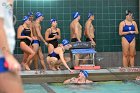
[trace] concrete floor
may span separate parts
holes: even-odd
[[[123,80],[133,80],[138,76],[140,76],[140,68],[108,68],[108,69],[92,70],[87,70],[89,74],[88,80],[89,79],[95,81],[106,81]],[[52,83],[59,82],[63,82],[63,81],[72,77],[77,77],[79,72],[79,70],[74,70],[74,73],[72,74],[67,70],[54,71],[48,70],[44,73],[41,73],[41,71],[38,71],[38,74],[36,74],[36,71],[32,70],[30,71],[21,71],[21,73],[20,73],[22,77],[24,83],[45,83],[43,82],[47,83],[54,82]]]

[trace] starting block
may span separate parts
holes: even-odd
[[[98,70],[102,67],[99,66],[89,65],[82,65],[78,66],[74,66],[74,69],[77,70]]]
[[[75,60],[80,60],[78,61],[83,60],[88,60],[92,61],[92,62],[95,67],[94,56],[96,52],[94,48],[92,46],[90,42],[74,42],[76,43],[71,43],[72,45],[71,53],[72,57],[71,55],[72,59],[71,57],[73,65],[75,62]],[[83,55],[81,54],[86,54],[90,55],[90,57],[86,59],[84,58],[80,58],[76,59],[76,54],[78,54]],[[93,67],[93,66],[92,65],[92,67]],[[76,66],[76,68],[77,68],[77,67]]]

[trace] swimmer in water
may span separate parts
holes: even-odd
[[[64,81],[63,84],[86,84],[93,83],[93,81],[87,79],[88,77],[88,72],[85,70],[80,70],[80,72],[77,78],[76,77],[72,77],[72,78]]]

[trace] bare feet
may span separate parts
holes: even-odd
[[[62,70],[60,68],[60,66],[56,66],[57,71],[58,70]]]
[[[54,71],[58,70],[54,67],[50,68],[50,69]]]
[[[30,71],[30,68],[29,67],[26,63],[24,64],[25,70]]]
[[[42,70],[41,68],[40,73],[41,74],[46,74],[46,69],[44,69]]]

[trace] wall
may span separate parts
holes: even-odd
[[[61,30],[61,34],[62,38],[66,38],[70,39],[70,31],[69,27],[70,23],[72,20],[72,13],[76,11],[79,11],[81,15],[81,19],[80,22],[84,28],[85,21],[87,20],[87,15],[89,11],[93,12],[95,16],[95,20],[93,23],[95,27],[96,31],[95,32],[96,37],[95,37],[97,45],[96,48],[97,54],[99,58],[103,58],[106,59],[106,65],[104,63],[100,63],[100,62],[97,64],[104,64],[103,66],[120,66],[122,58],[121,57],[121,38],[118,33],[118,28],[120,21],[124,20],[125,16],[125,10],[128,9],[132,10],[134,12],[134,16],[137,23],[139,26],[139,0],[15,0],[14,5],[14,14],[15,14],[17,18],[17,22],[15,26],[16,31],[18,27],[22,22],[22,19],[25,14],[26,16],[29,11],[31,11],[35,12],[39,11],[43,13],[45,19],[42,23],[42,34],[44,37],[45,31],[50,25],[48,21],[52,18],[56,18],[58,21],[58,26]],[[15,54],[22,54],[22,52],[19,46],[19,40],[17,40],[17,46],[16,44]],[[140,49],[140,38],[138,34],[136,38],[137,40],[137,44],[136,48],[138,52]],[[44,53],[47,53],[47,48],[42,43],[42,48]],[[82,39],[84,42],[85,38],[83,35]],[[120,63],[116,63],[116,61],[118,62]]]
[[[95,20],[93,23],[95,27],[96,31],[96,33],[95,31],[97,45],[96,50],[100,52],[116,52],[121,51],[121,38],[118,34],[118,28],[120,21],[124,20],[125,16],[124,14],[126,9],[129,9],[133,11],[134,13],[135,20],[139,23],[139,12],[138,14],[139,8],[139,0],[15,0],[14,10],[14,14],[15,14],[17,18],[17,22],[15,26],[15,29],[23,22],[21,21],[24,15],[28,15],[26,14],[30,11],[36,12],[38,11],[42,12],[45,18],[45,19],[42,23],[42,29],[43,27],[42,33],[44,37],[45,30],[50,26],[49,22],[50,18],[56,18],[58,21],[58,26],[61,30],[62,39],[63,38],[70,38],[70,34],[69,25],[72,20],[72,13],[76,11],[79,11],[81,15],[81,19],[80,22],[82,25],[84,30],[84,26],[86,19],[87,21],[87,15],[89,11],[93,12],[95,16]],[[19,47],[19,40],[17,40],[17,46],[15,52],[17,54],[18,54],[22,53]],[[140,50],[140,44],[139,46],[140,41],[139,40],[139,36],[137,36],[137,50]],[[43,45],[42,45],[44,53],[45,52],[47,52],[47,48]],[[82,37],[83,42],[84,41],[84,37]]]

